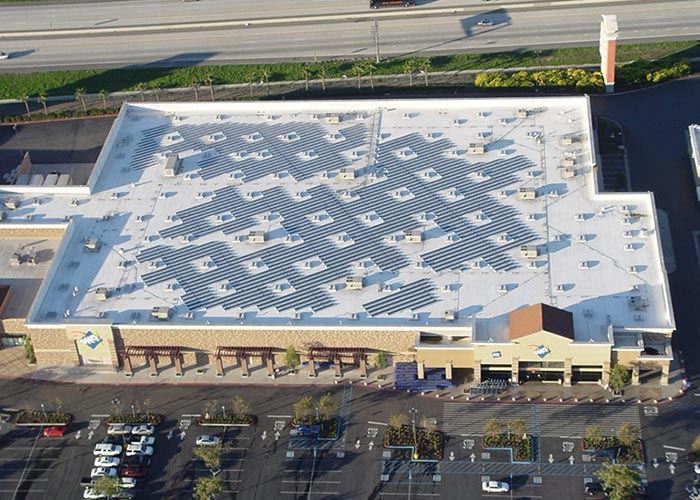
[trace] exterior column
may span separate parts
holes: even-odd
[[[605,387],[609,386],[610,378],[610,374],[611,364],[608,360],[603,363],[602,372],[601,384],[604,388]]]
[[[661,366],[661,375],[660,384],[663,385],[668,385],[669,383],[670,366],[670,362],[666,361],[668,362],[664,362]]]
[[[215,355],[216,376],[219,377],[223,377],[224,375],[224,369],[222,356],[218,355],[216,357]]]
[[[453,376],[452,369],[452,362],[450,361],[445,364],[445,376],[447,380],[452,380]]]
[[[566,358],[564,364],[564,375],[563,386],[568,387],[572,386],[572,358]]]
[[[367,378],[367,361],[365,355],[361,355],[359,361],[360,378]]]
[[[418,361],[417,366],[417,375],[418,379],[423,380],[425,377],[425,370],[424,363]]]
[[[335,375],[334,373],[335,378],[341,378],[342,376],[342,361],[340,357],[341,356],[337,356],[334,361],[335,369]]]
[[[157,376],[158,374],[157,362],[156,357],[155,355],[150,355],[148,358],[149,365],[150,369],[150,375],[153,376]]]
[[[244,355],[239,358],[242,372],[241,375],[244,378],[249,376],[249,372],[248,361],[247,355]]]
[[[516,385],[519,384],[519,358],[515,357],[512,358],[511,373],[511,382]]]
[[[133,375],[133,369],[131,361],[129,356],[128,355],[124,355],[123,359],[124,363],[124,367],[125,375],[129,377]]]
[[[267,377],[270,378],[275,378],[274,367],[274,354],[270,354],[270,355],[266,357],[267,373]]]
[[[308,364],[308,377],[311,378],[316,378],[315,361],[310,355],[308,358],[307,366]]]
[[[640,385],[640,368],[638,363],[634,363],[633,365],[632,363],[632,370],[631,385]]]
[[[474,363],[474,367],[473,378],[474,384],[480,384],[482,380],[481,367],[481,360],[475,360]]]
[[[183,375],[183,365],[182,356],[183,355],[179,354],[174,358],[175,371],[176,377],[182,377]]]

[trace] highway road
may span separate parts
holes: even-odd
[[[467,51],[481,52],[521,48],[544,48],[597,43],[601,13],[618,14],[622,43],[676,39],[694,39],[700,36],[700,11],[695,0],[555,0],[548,2],[449,0],[424,1],[414,8],[369,10],[364,0],[283,0],[266,9],[261,9],[259,0],[204,0],[186,3],[176,0],[145,0],[147,1],[82,3],[72,9],[62,4],[0,6],[0,50],[13,54],[10,60],[0,62],[0,71],[30,71],[50,68],[103,67],[150,64],[164,66],[242,62],[264,62],[374,56],[375,48],[371,31],[377,18],[379,30],[379,49],[382,56],[437,54]],[[479,19],[490,19],[495,25],[488,27],[476,26]]]

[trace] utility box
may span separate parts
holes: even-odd
[[[561,177],[564,179],[568,179],[572,178],[576,176],[576,169],[572,167],[566,167],[561,170]]]
[[[536,199],[537,195],[536,191],[534,187],[522,187],[518,189],[518,199],[523,200],[532,200]]]
[[[328,124],[337,124],[341,123],[342,120],[341,115],[337,114],[326,114],[324,117],[324,122]]]
[[[359,276],[350,276],[346,278],[345,283],[348,290],[363,290],[363,278]]]
[[[456,320],[457,316],[456,311],[452,309],[448,310],[443,311],[443,320],[448,321],[452,321]]]
[[[156,306],[158,307],[153,307],[150,314],[152,318],[163,321],[169,319],[171,312],[171,308],[166,306]]]
[[[355,179],[356,175],[355,174],[355,170],[350,168],[342,168],[339,170],[338,177],[340,179],[347,180],[351,180]]]
[[[101,246],[101,242],[99,240],[90,238],[85,240],[84,244],[84,248],[86,251],[94,253],[99,252]]]
[[[171,154],[167,156],[165,164],[163,170],[162,175],[169,178],[177,176],[179,174],[181,165],[181,160],[177,154]]]
[[[421,243],[423,240],[423,231],[419,230],[408,230],[404,232],[406,241],[409,243]]]
[[[520,255],[522,258],[526,258],[530,259],[537,258],[539,254],[537,245],[522,245],[520,248]]]
[[[573,167],[575,164],[575,159],[570,157],[563,157],[561,160],[560,165],[563,167]]]
[[[249,242],[258,244],[265,243],[266,239],[266,235],[265,231],[250,231],[248,235],[248,240]]]
[[[468,147],[468,153],[471,154],[485,154],[485,145],[482,143],[470,143]]]
[[[574,137],[570,135],[565,135],[561,137],[559,142],[560,142],[561,145],[569,145],[573,144],[574,140]]]
[[[96,300],[104,302],[108,299],[110,294],[109,289],[104,287],[99,287],[101,288],[97,288],[95,292],[95,296]]]
[[[519,118],[527,118],[528,114],[528,110],[526,109],[518,109],[516,115]]]

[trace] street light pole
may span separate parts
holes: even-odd
[[[414,407],[413,407],[408,411],[411,415],[412,419],[412,426],[414,446],[414,459],[417,458],[418,454],[417,445],[416,422],[416,415],[418,410]]]
[[[40,405],[43,413],[44,415],[44,419],[47,420],[47,415],[45,410],[45,406],[44,403],[41,403]]]
[[[132,411],[132,415],[135,419],[135,408],[133,404],[129,405],[131,406]]]
[[[222,413],[224,418],[226,418],[225,407],[226,406],[222,405]]]
[[[371,33],[373,37],[375,49],[375,57],[376,63],[380,63],[379,42],[379,31],[378,22],[375,18],[373,28],[371,29]]]

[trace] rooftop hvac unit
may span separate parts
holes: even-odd
[[[535,258],[539,255],[538,248],[536,245],[522,245],[520,248],[520,256],[523,258]]]
[[[565,135],[560,138],[560,144],[563,145],[569,145],[573,144],[574,140],[574,137],[570,135]]]
[[[518,199],[523,200],[532,200],[536,199],[537,195],[536,191],[534,187],[522,187],[518,189]]]
[[[471,154],[485,154],[485,145],[482,143],[470,143],[468,147],[468,153]]]
[[[86,239],[84,243],[84,249],[89,252],[99,252],[101,246],[101,242],[99,240],[95,239]]]
[[[582,213],[577,213],[575,216],[575,220],[578,222],[582,222],[586,221],[586,215]]]
[[[457,315],[456,311],[451,309],[449,310],[445,310],[443,313],[443,320],[448,321],[453,321],[456,319]]]
[[[556,285],[556,291],[559,292],[564,292],[566,290],[564,285]]]
[[[96,300],[101,301],[106,301],[109,297],[109,289],[104,287],[99,287],[101,288],[97,288],[95,292],[95,296]]]
[[[171,313],[171,308],[166,306],[156,306],[158,307],[153,307],[150,314],[152,318],[159,320],[169,320]]]
[[[18,208],[20,203],[18,198],[13,197],[9,197],[4,200],[4,207],[10,210],[14,210]]]
[[[506,293],[510,290],[508,290],[508,286],[504,284],[502,284],[498,286],[498,292],[501,293]]]
[[[561,172],[561,177],[564,179],[568,179],[572,178],[576,176],[576,172],[575,168],[571,167],[564,167]]]
[[[508,197],[508,191],[504,190],[500,190],[498,193],[497,197],[503,199]]]
[[[176,176],[179,174],[181,165],[181,160],[177,154],[172,154],[167,157],[162,173],[163,177],[171,178]]]
[[[578,265],[578,268],[583,270],[588,269],[590,269],[590,265],[589,265],[588,261],[580,261]]]
[[[361,290],[363,287],[363,278],[358,276],[350,276],[345,279],[346,288],[350,290]]]
[[[248,240],[249,242],[258,244],[263,243],[266,241],[266,233],[263,231],[250,231],[248,235]]]
[[[524,109],[518,109],[516,113],[517,118],[527,118],[528,114],[528,110]]]
[[[580,243],[585,243],[587,240],[587,235],[585,234],[578,234],[576,237],[576,241]]]
[[[346,168],[342,168],[339,170],[338,177],[339,179],[348,180],[352,180],[356,177],[354,169]]]
[[[575,165],[575,159],[570,157],[563,157],[560,162],[560,165],[565,168],[572,167]]]
[[[628,252],[630,252],[635,251],[635,247],[634,244],[625,244],[624,246],[624,250]]]
[[[337,114],[326,114],[324,117],[324,122],[328,124],[339,124],[342,120],[341,115]]]
[[[410,243],[421,243],[423,240],[423,232],[420,230],[408,230],[404,232],[406,241]]]

